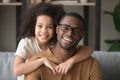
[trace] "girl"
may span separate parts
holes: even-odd
[[[22,39],[21,39],[19,43],[15,54],[16,56],[14,62],[14,71],[16,75],[16,76],[20,76],[18,79],[21,80],[23,80],[23,77],[25,77],[20,75],[23,75],[29,73],[35,70],[40,67],[40,66],[44,64],[44,65],[48,67],[52,70],[55,75],[56,73],[56,72],[64,74],[76,63],[82,61],[86,59],[91,55],[93,50],[90,48],[86,46],[81,46],[79,53],[78,53],[67,61],[63,63],[59,64],[61,65],[56,65],[52,63],[46,58],[37,59],[37,60],[30,62],[25,62],[28,60],[34,55],[37,54],[43,50],[47,49],[50,46],[54,46],[54,44],[56,41],[56,34],[55,32],[56,24],[58,24],[60,19],[64,14],[65,13],[62,5],[55,5],[47,3],[41,2],[32,8],[27,14],[23,20],[21,24],[20,31],[20,35]],[[54,66],[57,66],[57,69],[55,70]],[[21,76],[22,79],[20,79]]]

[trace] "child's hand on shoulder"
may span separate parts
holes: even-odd
[[[57,65],[56,64],[52,62],[48,59],[45,57],[41,58],[44,60],[42,60],[44,65],[52,70],[53,73],[56,74],[56,70],[55,69]]]
[[[60,64],[56,67],[56,71],[57,73],[66,74],[72,67],[74,63],[72,59],[68,59],[68,60]]]

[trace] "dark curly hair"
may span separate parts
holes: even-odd
[[[58,5],[42,2],[39,3],[33,7],[27,12],[22,21],[20,27],[19,31],[19,35],[20,39],[22,38],[29,37],[27,38],[32,37],[36,36],[35,35],[35,32],[36,18],[41,15],[47,15],[53,18],[55,27],[54,26],[55,30],[54,28],[54,33],[53,38],[49,41],[55,42],[56,40],[56,31],[55,33],[56,26],[59,22],[60,19],[65,13],[64,9],[62,5]]]

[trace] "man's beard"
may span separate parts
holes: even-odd
[[[75,48],[76,47],[75,44],[68,47],[64,47],[58,40],[58,43],[62,49],[67,50],[71,50]]]

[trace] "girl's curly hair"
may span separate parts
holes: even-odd
[[[35,35],[35,30],[36,18],[41,15],[47,15],[53,18],[55,27],[54,26],[55,30],[54,28],[54,35],[52,39],[51,40],[52,42],[56,41],[56,34],[55,29],[56,29],[56,25],[59,24],[59,21],[61,18],[65,13],[64,9],[62,5],[58,5],[42,2],[39,3],[33,7],[27,12],[22,21],[20,26],[19,33],[19,37],[21,38],[30,37],[34,37]]]

